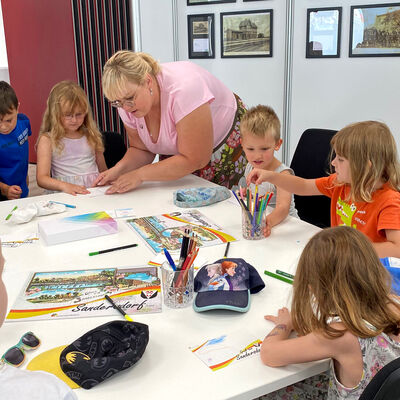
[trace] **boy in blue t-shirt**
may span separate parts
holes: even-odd
[[[13,89],[6,81],[0,81],[0,200],[8,200],[22,198],[28,196],[28,179],[27,175],[28,169],[28,159],[29,153],[28,138],[31,134],[31,127],[28,117],[23,114],[18,113],[19,102]]]

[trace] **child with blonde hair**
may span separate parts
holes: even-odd
[[[325,195],[331,198],[331,226],[347,225],[359,230],[369,237],[375,249],[380,257],[400,257],[400,169],[395,140],[386,124],[374,121],[365,121],[346,126],[336,134],[331,141],[332,148],[336,154],[331,163],[335,170],[330,176],[316,179],[305,179],[298,177],[280,174],[260,169],[253,170],[247,178],[248,185],[252,182],[258,184],[265,181],[272,183],[283,189],[298,195]]]
[[[268,171],[272,171],[282,175],[293,175],[294,171],[278,160],[275,156],[275,152],[280,149],[282,142],[280,135],[280,121],[274,110],[269,106],[259,105],[248,110],[241,120],[241,143],[248,162],[245,172],[245,178],[256,168]],[[293,195],[285,190],[267,182],[259,184],[258,191],[259,196],[263,196],[268,192],[272,192],[273,196],[268,205],[275,209],[265,217],[265,224],[264,235],[269,236],[271,232],[271,228],[277,225],[281,222],[289,215],[294,217],[298,217],[294,202]],[[253,184],[249,185],[254,195],[255,189]]]
[[[340,399],[357,400],[375,374],[386,364],[400,356],[400,300],[391,293],[391,279],[366,236],[354,229],[343,226],[326,229],[313,236],[306,246],[300,258],[293,284],[293,295],[291,312],[286,308],[280,309],[277,316],[266,315],[265,319],[273,322],[276,326],[263,341],[260,354],[262,362],[269,366],[276,367],[331,358],[329,384],[315,380],[314,387],[310,387],[311,380],[297,384],[262,397],[264,399],[320,399],[325,398],[327,389],[327,399]],[[292,339],[288,338],[293,330],[297,332],[298,337]]]
[[[85,93],[79,85],[71,81],[63,81],[58,83],[51,89],[39,134],[37,146],[37,179],[38,185],[46,189],[65,192],[73,195],[90,193],[86,188],[92,186],[99,173],[107,169],[103,155],[104,149],[102,137],[93,119],[91,108]]]

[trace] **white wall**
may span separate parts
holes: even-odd
[[[0,5],[0,80],[4,80],[5,81],[10,82],[9,78],[8,67],[8,63],[6,49],[4,30],[3,23],[2,9]]]
[[[290,143],[291,155],[293,153],[301,133],[308,128],[318,128],[339,129],[352,122],[371,119],[383,121],[388,124],[397,141],[397,145],[400,151],[400,57],[383,57],[349,58],[350,5],[383,4],[390,1],[368,0],[359,1],[337,0],[330,2],[323,0],[295,0],[293,62],[292,118],[291,122]],[[341,57],[328,59],[305,59],[307,8],[322,7],[328,6],[342,6]]]

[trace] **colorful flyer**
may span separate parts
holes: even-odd
[[[87,270],[80,270],[45,272],[36,272],[31,275],[29,281],[8,314],[6,321],[14,321],[37,320],[112,315],[119,316],[118,311],[103,297],[107,294],[128,314],[161,312],[162,308],[160,280],[157,267],[147,266],[140,267],[112,268],[103,268]]]
[[[238,362],[252,357],[260,353],[260,349],[262,341],[254,338],[242,331],[234,334],[224,334],[218,337],[208,340],[197,346],[190,347],[189,349],[212,370],[215,371],[219,370]]]
[[[181,247],[182,239],[186,228],[190,228],[198,240],[198,247],[209,246],[235,241],[237,239],[225,232],[217,225],[197,210],[192,209],[179,212],[125,220],[129,226],[135,230],[146,242],[154,252],[159,253],[165,248],[170,252],[179,251]]]

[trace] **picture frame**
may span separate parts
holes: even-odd
[[[313,8],[307,9],[307,27],[306,50],[306,58],[340,58],[341,29],[342,7],[325,7],[323,8]]]
[[[227,3],[234,3],[237,1],[235,0],[187,0],[187,6],[202,5],[208,4]]]
[[[235,12],[230,12],[220,13],[221,49],[221,58],[265,57],[272,57],[273,53],[273,9],[262,9],[260,10],[250,10]]]
[[[400,56],[400,3],[389,3],[385,4],[379,4],[351,6],[350,24],[349,57],[389,57]]]
[[[189,59],[204,58],[215,58],[215,48],[214,35],[215,29],[214,18],[214,14],[195,14],[187,16],[188,30],[188,51]]]

